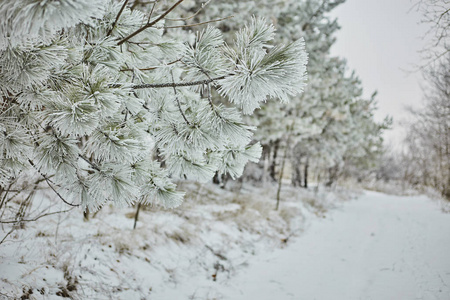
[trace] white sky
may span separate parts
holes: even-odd
[[[415,9],[411,10],[413,3],[409,0],[347,0],[345,3],[336,8],[332,15],[338,18],[341,29],[337,34],[337,40],[331,51],[332,55],[336,55],[346,58],[350,69],[354,69],[362,82],[365,96],[370,97],[374,90],[378,90],[377,100],[379,109],[375,116],[378,121],[389,115],[394,118],[393,130],[386,133],[386,141],[397,148],[401,142],[404,134],[400,123],[409,117],[405,107],[408,106],[419,107],[422,100],[422,91],[420,87],[422,78],[420,72],[406,72],[414,69],[413,64],[420,64],[420,55],[418,51],[424,47],[425,43],[422,39],[427,27],[423,24],[419,24],[421,16]]]

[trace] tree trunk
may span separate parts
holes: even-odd
[[[337,179],[338,175],[338,167],[337,165],[328,169],[329,177],[328,181],[325,185],[330,188]]]
[[[220,188],[224,189],[227,182],[228,182],[229,178],[228,174],[221,174],[220,176],[218,172],[216,172],[212,180],[213,183],[219,185],[220,187]]]
[[[133,231],[136,228],[139,215],[141,204],[142,203],[138,203],[135,215],[134,222]]]
[[[277,197],[277,201],[275,210],[278,210],[279,206],[280,198],[282,183],[283,176],[288,150],[289,149],[291,136],[295,121],[293,121],[292,125],[288,128],[287,132],[287,136],[285,148],[284,153],[282,159],[282,163],[278,181]],[[278,139],[276,147],[280,147],[279,146],[280,141]]]
[[[301,187],[302,185],[302,175],[301,164],[297,163],[293,168],[293,173],[292,177],[291,182],[294,187]]]
[[[230,177],[229,178],[228,173],[224,174],[223,173],[220,177],[220,188],[225,189],[225,187]]]
[[[276,161],[278,153],[279,145],[279,140],[278,140],[274,142],[273,151],[272,161],[269,170],[270,178],[274,181],[276,182],[277,181],[276,176]]]
[[[260,180],[260,182],[265,183],[267,179],[268,169],[269,171],[270,157],[270,153],[271,149],[270,145],[261,145],[263,146],[263,150],[261,159],[259,163],[260,165],[261,163],[262,170],[262,174]]]
[[[213,183],[218,185],[219,183],[220,185],[220,178],[218,173],[217,170],[212,180]]]
[[[284,153],[284,155],[282,159],[282,163],[278,181],[277,197],[276,195],[277,201],[275,210],[278,210],[279,208],[280,197],[282,184],[282,180],[285,166],[286,158],[289,144],[287,143]],[[288,141],[289,143],[289,140]]]
[[[309,159],[307,156],[304,168],[304,184],[303,186],[305,189],[308,188],[308,173],[309,163]]]

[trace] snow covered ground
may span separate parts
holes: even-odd
[[[183,187],[190,190],[182,207],[172,211],[153,208],[141,212],[137,230],[132,230],[134,210],[106,207],[88,222],[84,222],[79,211],[47,216],[13,231],[0,246],[0,299],[60,299],[65,296],[74,299],[146,299],[156,300],[199,299],[231,299],[261,300],[320,299],[346,300],[359,299],[450,299],[450,214],[443,213],[437,202],[422,196],[389,196],[381,193],[367,192],[356,200],[344,201],[348,193],[318,193],[287,187],[283,189],[280,211],[274,212],[276,187],[256,188],[246,186],[238,192],[225,191],[215,186],[189,184]],[[46,207],[48,199],[42,196],[38,207]],[[4,223],[2,236],[11,229]]]
[[[297,235],[301,234],[310,221],[320,217],[329,209],[341,202],[340,198],[347,198],[348,193],[319,193],[286,187],[282,190],[282,201],[279,212],[275,210],[276,185],[259,188],[248,186],[232,191],[222,190],[218,186],[207,184],[183,183],[183,188],[189,192],[182,206],[174,210],[167,210],[151,207],[141,211],[137,228],[133,230],[134,208],[121,209],[110,206],[104,207],[96,216],[84,223],[80,209],[74,209],[69,212],[42,217],[35,222],[12,223],[2,224],[0,239],[13,229],[0,246],[0,299],[20,298],[25,299],[56,299],[63,297],[80,299],[220,299],[222,294],[218,288],[246,268],[251,257],[286,246]],[[28,220],[45,213],[67,209],[61,201],[41,193],[32,202],[32,206],[27,209]],[[24,195],[8,203],[6,213],[1,217],[3,222],[13,220]]]
[[[224,293],[226,299],[332,299],[336,300],[367,299],[397,300],[402,299],[450,299],[450,214],[444,214],[436,203],[423,196],[398,197],[367,191],[360,199],[345,204],[341,209],[333,211],[327,218],[313,224],[309,230],[288,247],[257,258],[251,262],[251,266],[227,283]]]

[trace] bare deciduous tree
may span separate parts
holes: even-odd
[[[408,179],[414,183],[426,186],[430,186],[440,191],[443,196],[450,200],[450,67],[450,53],[434,67],[428,69],[423,73],[428,84],[424,89],[425,95],[425,105],[423,109],[412,112],[414,116],[414,122],[410,124],[406,141],[408,146],[409,158],[409,163],[415,166],[418,174]]]
[[[420,0],[415,4],[415,8],[422,14],[422,18],[421,22],[431,26],[425,35],[430,39],[430,43],[422,51],[427,65],[434,62],[439,59],[446,56],[446,54],[450,52],[450,39],[450,0]]]

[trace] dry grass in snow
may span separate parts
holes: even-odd
[[[2,224],[2,238],[10,233],[0,245],[0,299],[57,299],[61,297],[76,299],[222,299],[216,287],[225,283],[246,266],[252,256],[285,246],[294,237],[303,231],[311,219],[325,216],[326,211],[340,201],[336,193],[320,193],[287,187],[283,189],[280,210],[274,211],[276,187],[258,188],[244,185],[240,191],[228,191],[209,184],[203,185],[185,182],[182,188],[188,191],[184,204],[175,210],[167,210],[155,207],[141,208],[137,228],[133,230],[135,208],[118,209],[112,207],[105,207],[88,221],[83,221],[82,211],[74,209],[69,212],[46,216],[34,222]],[[68,209],[44,191],[34,197],[28,215],[41,208],[49,208],[48,212]],[[15,203],[9,203],[11,212],[24,200],[19,197]],[[2,222],[9,217],[3,216]]]

